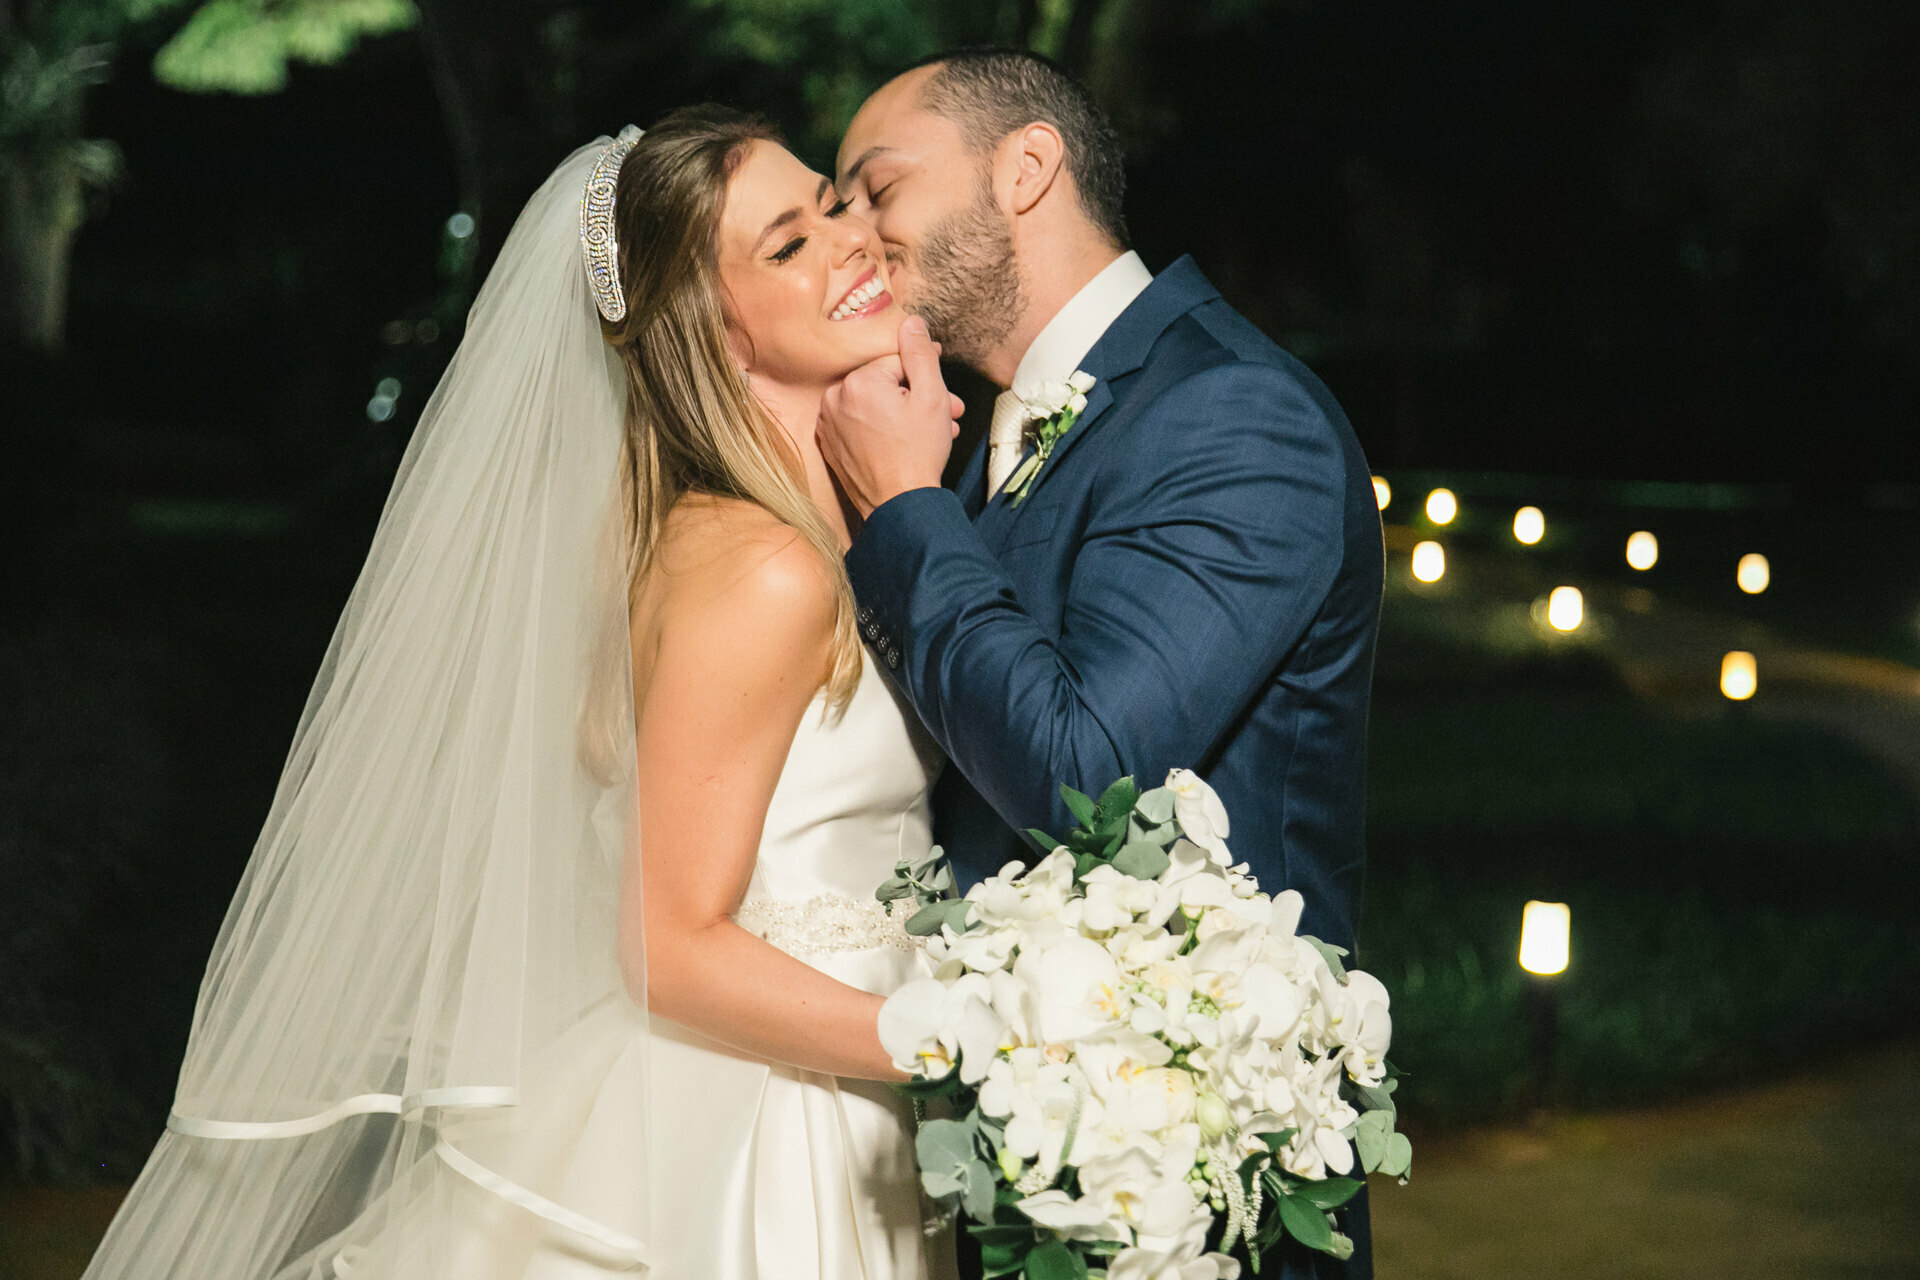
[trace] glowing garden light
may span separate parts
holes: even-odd
[[[1425,583],[1437,582],[1445,574],[1445,555],[1443,547],[1437,542],[1428,540],[1417,543],[1412,554],[1412,574],[1419,581]]]
[[[1456,497],[1452,491],[1443,487],[1432,490],[1426,499],[1425,510],[1427,518],[1436,525],[1446,525],[1454,519],[1458,512],[1458,503]]]
[[[1371,478],[1378,509],[1384,511],[1390,504],[1392,497],[1392,491],[1389,482],[1383,477],[1376,475]]]
[[[1545,521],[1543,512],[1537,507],[1527,506],[1519,509],[1514,516],[1513,529],[1515,538],[1524,545],[1534,545],[1540,542],[1545,533]]]
[[[1658,539],[1653,533],[1646,531],[1638,531],[1629,536],[1626,547],[1626,560],[1631,568],[1641,571],[1649,570],[1657,563],[1659,555]]]
[[[1742,701],[1752,698],[1757,690],[1757,664],[1754,654],[1746,651],[1731,651],[1724,655],[1721,668],[1720,689],[1724,696],[1731,700]]]
[[[1570,955],[1570,910],[1567,904],[1529,901],[1524,906],[1519,958],[1520,966],[1528,972],[1540,976],[1553,976],[1564,972],[1568,966]]]
[[[1765,556],[1758,553],[1749,553],[1742,557],[1737,565],[1736,578],[1739,589],[1748,594],[1759,594],[1767,590],[1770,583],[1770,565]]]
[[[471,215],[462,211],[455,213],[449,217],[446,223],[446,229],[449,235],[456,239],[465,239],[473,234],[476,227],[475,221]]]
[[[1579,628],[1584,618],[1584,603],[1582,594],[1576,586],[1559,586],[1551,592],[1548,599],[1547,618],[1549,625],[1560,632],[1571,632]]]

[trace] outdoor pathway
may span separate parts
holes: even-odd
[[[1550,1119],[1534,1126],[1482,1131],[1418,1151],[1410,1185],[1378,1187],[1373,1195],[1377,1272],[1383,1280],[1909,1280],[1920,1273],[1920,1044],[1842,1057],[1822,1076],[1638,1112]]]
[[[1377,1271],[1382,1280],[1909,1280],[1920,1272],[1920,1043],[1888,1050],[1844,1055],[1823,1075],[1635,1112],[1550,1118],[1540,1123],[1423,1141],[1408,1186],[1380,1185],[1373,1194]],[[76,1280],[120,1195],[119,1189],[0,1189],[0,1280]]]

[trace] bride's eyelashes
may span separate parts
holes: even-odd
[[[783,264],[789,261],[803,249],[808,239],[804,234],[796,237],[770,255],[770,260],[778,264]],[[825,216],[831,219],[837,219],[845,214],[850,207],[850,201],[841,198],[825,211]]]

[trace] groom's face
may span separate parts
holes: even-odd
[[[994,195],[993,154],[972,152],[955,122],[921,107],[921,90],[936,68],[921,68],[898,77],[871,97],[854,118],[838,152],[836,185],[853,212],[869,221],[880,240],[890,267],[891,286],[908,310],[921,315],[948,358],[979,366],[1016,322],[1022,305],[1009,218]]]

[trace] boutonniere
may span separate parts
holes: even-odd
[[[1011,499],[1011,505],[1017,506],[1023,501],[1058,441],[1071,429],[1087,406],[1087,394],[1097,382],[1092,375],[1077,370],[1064,381],[1044,383],[1032,397],[1024,398],[1028,420],[1039,424],[1034,428],[1035,452],[1023,462],[1009,478],[1001,491]]]

